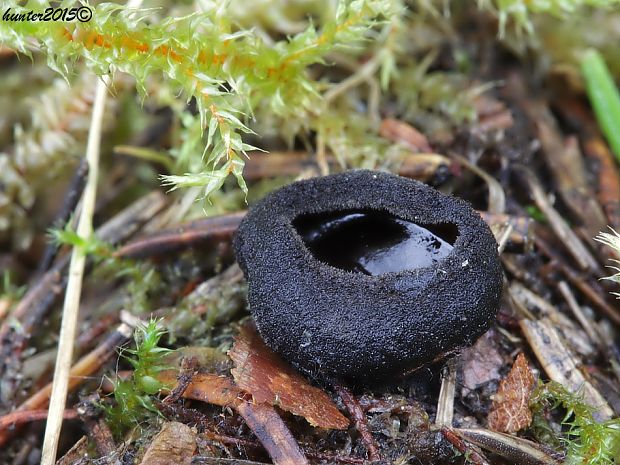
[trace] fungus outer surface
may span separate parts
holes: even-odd
[[[252,208],[239,227],[234,240],[235,253],[248,282],[249,307],[261,335],[269,346],[299,368],[310,373],[353,381],[372,382],[428,363],[455,349],[469,345],[489,328],[498,310],[502,287],[502,273],[495,240],[488,226],[466,202],[443,194],[420,182],[380,172],[356,170],[294,183],[271,193]],[[426,254],[413,254],[421,247],[426,247]]]

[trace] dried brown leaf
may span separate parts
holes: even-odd
[[[169,422],[164,424],[161,430],[155,437],[149,446],[141,462],[141,465],[190,465],[196,448],[196,434],[190,427],[178,422]]]
[[[493,401],[493,405],[488,417],[489,427],[496,431],[508,433],[514,433],[530,425],[532,420],[532,415],[528,405],[535,380],[524,355],[521,352],[516,359],[511,370],[505,378],[500,381],[499,388]]]
[[[235,343],[229,354],[237,367],[231,371],[238,386],[246,391],[251,393],[256,403],[265,403],[277,406],[296,415],[303,416],[311,425],[331,429],[346,429],[350,423],[342,414],[327,394],[323,391],[313,386],[303,377],[266,346],[253,327],[244,327],[236,339]]]

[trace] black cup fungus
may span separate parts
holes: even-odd
[[[252,208],[242,222],[234,238],[236,257],[248,281],[249,307],[261,336],[270,347],[305,372],[321,376],[330,376],[353,382],[383,382],[386,376],[396,375],[433,361],[457,349],[471,344],[490,327],[498,310],[502,287],[502,273],[495,240],[488,226],[465,201],[445,195],[420,182],[380,172],[357,170],[293,183],[272,193]]]

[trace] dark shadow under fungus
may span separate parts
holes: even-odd
[[[294,183],[272,193],[252,208],[239,227],[234,243],[237,259],[248,281],[249,307],[261,335],[269,346],[299,368],[314,375],[335,377],[352,382],[386,382],[385,376],[395,375],[430,362],[456,349],[470,344],[489,328],[498,310],[502,287],[502,272],[493,235],[481,218],[466,202],[443,194],[420,182],[380,172],[358,170]]]

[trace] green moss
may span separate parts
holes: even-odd
[[[585,403],[579,395],[571,393],[559,383],[552,382],[542,383],[534,390],[530,405],[536,417],[540,419],[543,411],[561,408],[566,412],[561,423],[568,430],[556,436],[566,448],[567,454],[565,464],[601,465],[617,463],[620,458],[620,417],[600,422],[595,419],[595,408]],[[548,435],[553,435],[552,428],[538,429],[540,435],[542,430]],[[554,442],[545,442],[550,445]]]
[[[157,380],[157,373],[173,368],[162,361],[173,351],[159,346],[160,339],[166,333],[161,328],[161,321],[151,320],[147,325],[136,328],[134,335],[135,349],[125,349],[120,355],[135,368],[132,375],[128,380],[115,380],[114,385],[114,405],[105,409],[108,422],[117,435],[126,429],[137,426],[152,417],[160,414],[153,401],[153,396],[159,393],[165,386]]]

